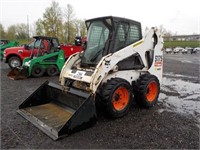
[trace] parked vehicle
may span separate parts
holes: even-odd
[[[184,48],[182,49],[181,50],[182,54],[187,54],[188,53],[188,49]]]
[[[177,47],[173,49],[173,53],[176,54],[182,51],[184,49],[181,47]]]
[[[172,53],[172,48],[166,48],[165,51],[167,54],[170,53]]]
[[[185,50],[187,50],[187,53],[192,51],[194,49],[191,47],[185,47]]]
[[[194,51],[196,51],[196,54],[199,50],[200,52],[200,47],[196,47],[195,49],[194,47]]]
[[[60,47],[65,53],[65,57],[66,59],[71,55],[77,52],[79,52],[83,50],[83,48],[82,46],[70,45],[60,45],[58,39],[55,37],[36,36],[34,36],[32,41],[28,44],[26,46],[26,44],[20,47],[7,48],[4,53],[4,62],[9,64],[10,68],[13,68],[21,66],[24,59],[31,56],[32,51],[34,54],[38,52],[38,48],[40,44],[41,41],[43,44],[41,48],[42,49],[41,54],[41,55],[45,54],[48,50],[49,49],[47,39],[51,38],[55,46],[56,44],[56,47]]]
[[[190,53],[192,54],[196,54],[198,49],[195,48],[191,50]]]
[[[7,48],[11,47],[15,47],[19,45],[19,43],[15,41],[10,41],[6,39],[1,39],[0,42],[0,60],[2,60],[4,55],[4,50]]]

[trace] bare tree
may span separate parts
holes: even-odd
[[[38,35],[45,35],[45,31],[42,19],[38,19],[35,23],[35,34]]]
[[[163,25],[160,25],[159,28],[160,31],[166,41],[168,41],[172,38],[170,37],[173,36],[173,33],[165,28],[164,27]]]
[[[85,24],[83,20],[77,19],[75,17],[75,13],[73,8],[72,5],[68,4],[66,8],[65,7],[63,11],[62,12],[58,2],[53,1],[50,7],[46,8],[42,18],[38,19],[35,24],[35,34],[39,35],[54,36],[58,37],[59,38],[61,42],[66,42],[70,43],[74,42],[74,38],[77,33],[80,33],[82,37],[86,35],[86,29]],[[64,16],[64,20],[63,18]]]
[[[74,21],[76,27],[76,31],[79,35],[83,37],[86,36],[86,31],[87,33],[85,22],[85,20],[77,19]]]
[[[28,39],[27,25],[23,23],[19,24],[17,24],[15,30],[16,38],[19,39]]]
[[[5,38],[6,36],[6,34],[3,26],[0,22],[0,38]]]
[[[9,39],[15,39],[16,37],[16,26],[14,25],[12,25],[8,27],[7,32],[7,36],[5,36]]]
[[[43,24],[44,30],[46,35],[51,36],[55,36],[59,37],[61,35],[62,25],[62,12],[58,2],[52,1],[52,3],[50,7],[46,8],[46,9],[43,15],[43,20],[40,22]],[[39,24],[40,26],[40,23]]]
[[[74,26],[73,23],[75,15],[74,10],[72,6],[73,5],[67,4],[67,6],[64,11],[65,13],[65,15],[64,15],[66,19],[66,23],[65,21],[66,27],[65,32],[67,35],[67,41],[70,42],[71,42],[74,37],[72,35],[73,32],[71,31],[74,30]]]

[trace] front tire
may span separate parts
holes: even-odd
[[[12,69],[16,67],[18,67],[22,65],[20,58],[16,56],[13,56],[9,58],[8,63],[9,67]]]
[[[140,77],[136,82],[135,86],[134,87],[134,94],[136,102],[143,107],[147,108],[152,107],[157,103],[158,98],[160,91],[160,86],[159,81],[156,76],[147,74],[145,74],[141,76]]]
[[[118,118],[124,116],[128,111],[131,105],[132,99],[132,92],[130,84],[125,80],[120,78],[113,78],[109,80],[102,86],[101,94],[103,99],[102,102],[106,112],[108,116],[114,118]]]

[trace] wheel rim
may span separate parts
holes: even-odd
[[[147,88],[146,97],[149,102],[152,102],[156,97],[158,92],[158,88],[156,83],[157,82],[153,81],[151,82],[150,82]]]
[[[129,101],[129,94],[128,90],[124,87],[119,87],[114,93],[112,99],[112,103],[115,110],[120,111],[124,109],[127,105]]]
[[[58,74],[58,68],[55,66],[49,66],[49,68],[47,70],[47,74],[50,76],[54,76]]]
[[[51,75],[52,74],[56,73],[56,68],[52,68],[50,71]]]
[[[12,60],[11,62],[11,66],[14,67],[12,68],[20,66],[20,62],[17,60]]]
[[[41,72],[41,70],[42,69],[39,68],[35,69],[35,73],[38,74],[42,73]]]

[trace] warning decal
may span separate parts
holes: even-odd
[[[162,67],[162,63],[163,59],[162,55],[158,55],[156,56],[155,57],[155,61],[154,66],[157,67]]]

